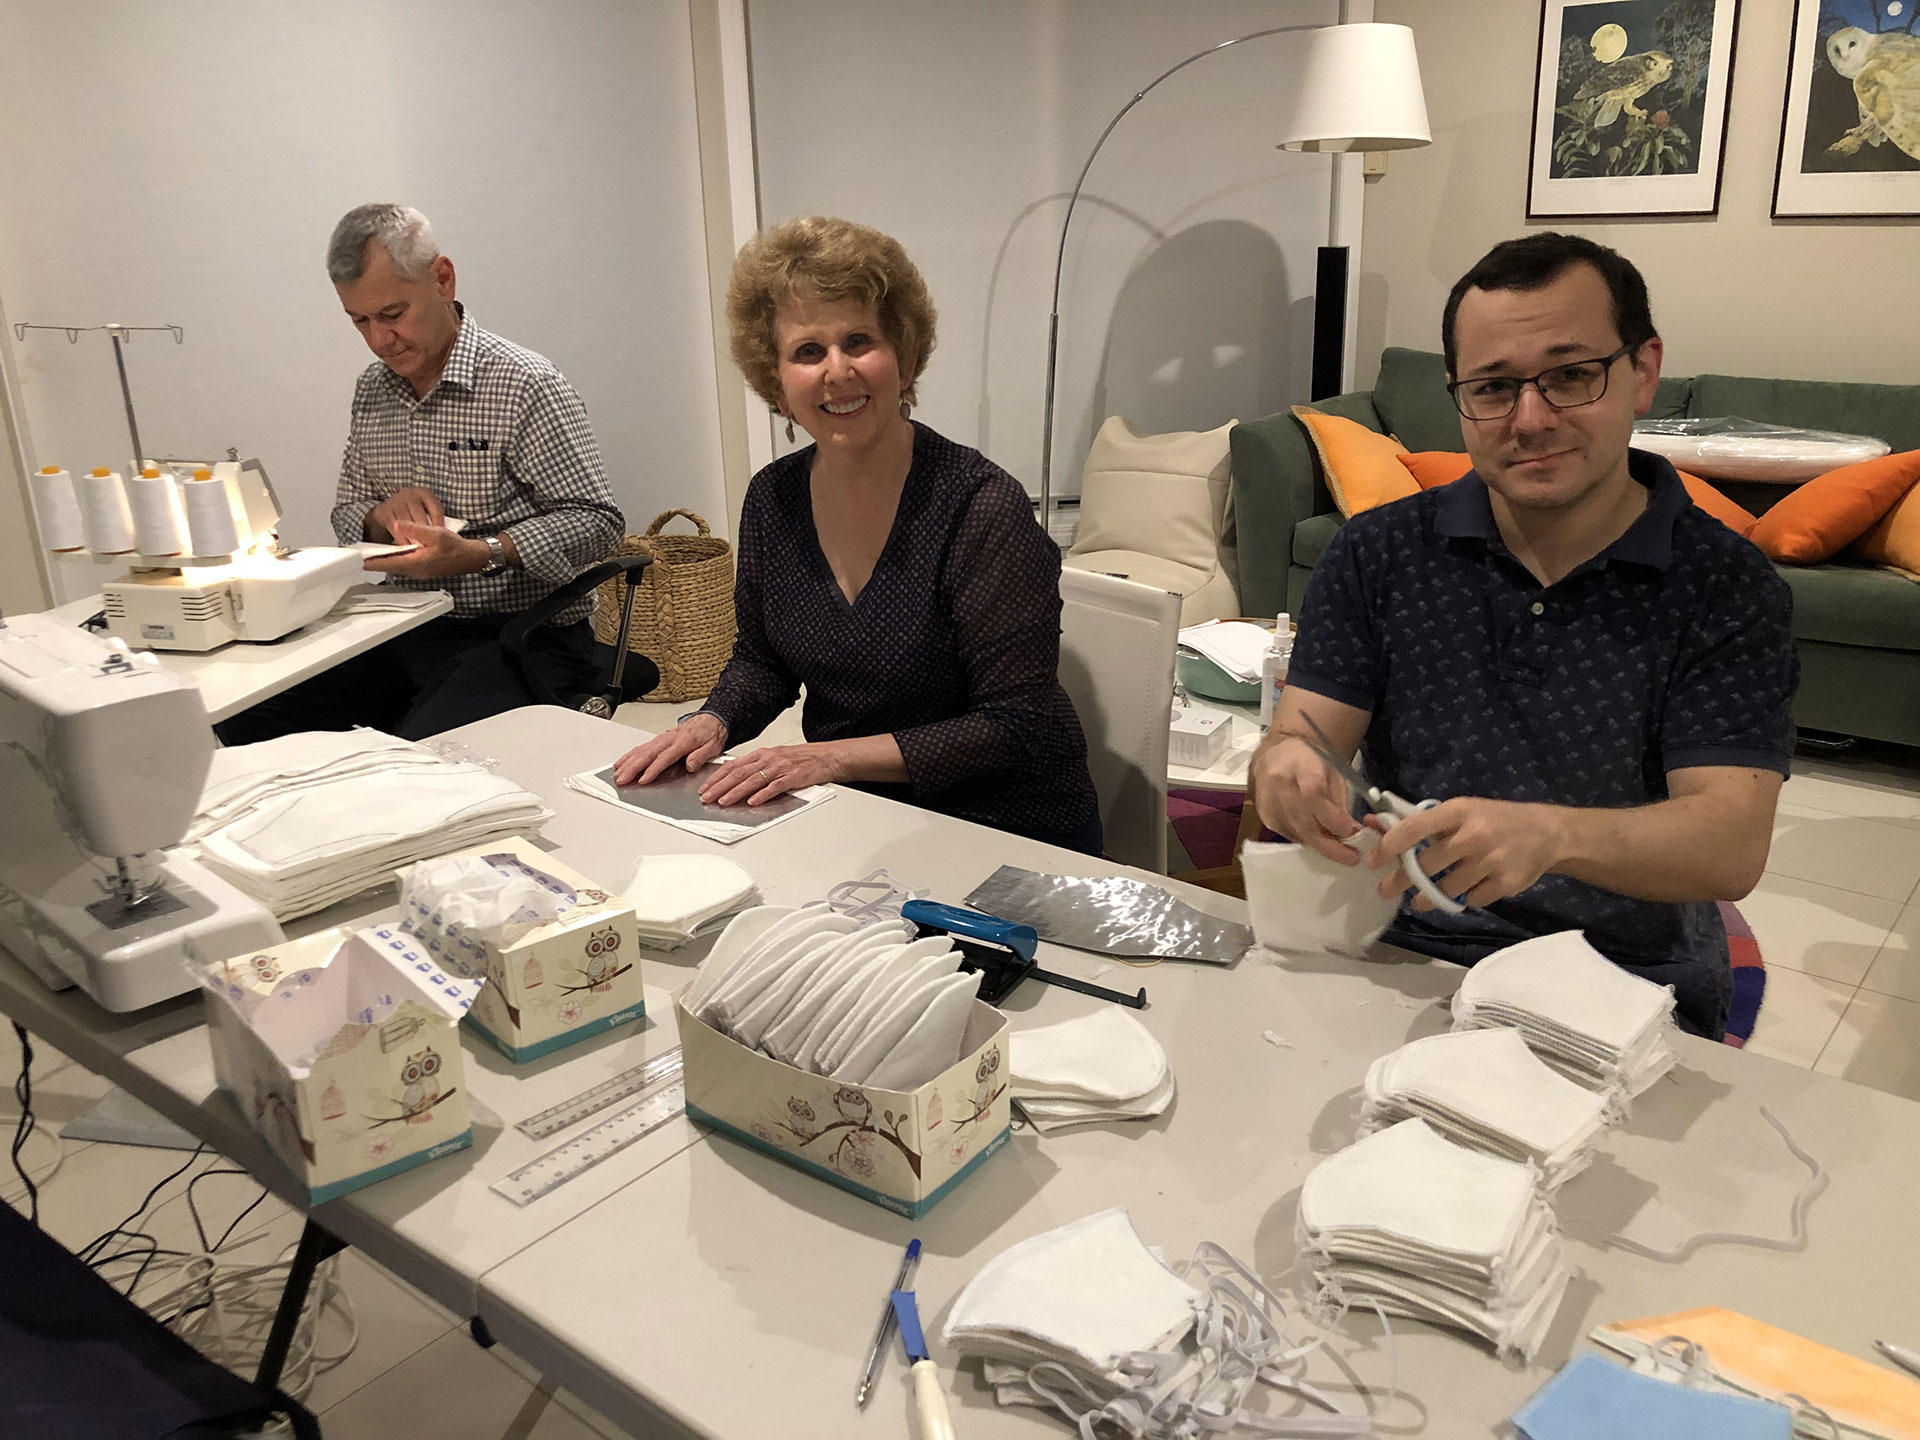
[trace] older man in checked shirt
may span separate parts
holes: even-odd
[[[454,611],[235,717],[218,728],[227,744],[258,741],[293,731],[368,726],[419,739],[533,701],[498,641],[505,624],[613,550],[623,531],[584,407],[575,391],[548,360],[481,329],[455,298],[454,264],[437,250],[427,217],[405,206],[361,205],[340,220],[328,245],[328,270],[348,316],[378,359],[358,379],[332,521],[340,543],[390,542],[414,548],[365,562],[396,587],[449,591]],[[529,636],[529,661],[555,691],[589,688],[595,654],[585,598]]]

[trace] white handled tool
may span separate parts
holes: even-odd
[[[1304,716],[1314,737],[1303,737],[1311,748],[1352,787],[1371,811],[1386,816],[1395,824],[1421,811],[1432,808],[1440,802],[1430,799],[1415,803],[1381,787],[1373,785],[1335,754],[1333,744],[1311,716]],[[1422,846],[1401,855],[1400,862],[1404,873],[1417,890],[1438,909],[1448,914],[1462,914],[1467,907],[1441,891],[1417,862],[1416,855]]]
[[[919,1440],[955,1440],[955,1433],[938,1371],[928,1356],[917,1311],[915,1292],[894,1290],[890,1297],[909,1362],[919,1423]]]

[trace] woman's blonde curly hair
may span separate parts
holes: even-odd
[[[923,277],[897,241],[872,228],[839,218],[812,216],[788,220],[757,235],[740,250],[730,276],[727,298],[731,356],[754,391],[776,411],[780,409],[775,318],[780,307],[797,299],[829,301],[855,299],[875,310],[881,331],[899,358],[905,401],[916,402],[916,383],[935,344],[936,313]]]

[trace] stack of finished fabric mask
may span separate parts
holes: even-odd
[[[1124,1009],[1109,1003],[1083,1017],[1048,1026],[1016,1031],[1010,1045],[1013,1100],[1037,1129],[1047,1132],[1109,1120],[1146,1119],[1163,1113],[1175,1097],[1175,1082],[1164,1052],[1150,1032]]]
[[[1573,1083],[1542,1062],[1514,1029],[1493,1029],[1447,1033],[1415,1040],[1373,1063],[1366,1078],[1360,1126],[1363,1136],[1418,1116],[1447,1139],[1484,1153],[1539,1167],[1544,1189],[1551,1191],[1589,1164],[1593,1144],[1607,1126],[1607,1098]]]
[[[1469,969],[1453,1001],[1453,1028],[1458,1031],[1502,1026],[1515,1028],[1535,1054],[1579,1084],[1609,1094],[1617,1112],[1674,1065],[1675,1057],[1668,1042],[1674,1004],[1673,992],[1619,968],[1593,948],[1578,930],[1538,937],[1496,952]]]
[[[538,797],[478,764],[445,761],[428,748],[368,730],[298,734],[215,751],[203,797],[183,850],[271,910],[282,921],[314,912],[368,888],[393,881],[395,871],[418,860],[474,847],[509,834],[536,834],[552,814]]]
[[[641,855],[621,896],[634,908],[639,941],[653,948],[670,951],[719,926],[759,898],[754,878],[743,868],[725,857],[695,854]]]
[[[1369,1415],[1341,1413],[1335,1403],[1298,1373],[1318,1343],[1291,1336],[1286,1308],[1250,1268],[1213,1243],[1200,1244],[1192,1261],[1175,1270],[1142,1243],[1125,1211],[1114,1208],[1022,1241],[987,1263],[954,1301],[942,1337],[959,1351],[981,1358],[984,1376],[1001,1403],[1055,1408],[1085,1436],[1129,1436],[1141,1440],[1183,1440],[1231,1431],[1275,1435],[1358,1436],[1373,1433]],[[1255,1395],[1261,1384],[1283,1392],[1279,1398]],[[1281,1415],[1303,1399],[1313,1408]]]
[[[686,1011],[737,1042],[795,1067],[848,1083],[898,1091],[914,1090],[956,1064],[981,977],[959,969],[963,957],[946,935],[915,941],[913,926],[896,916],[863,923],[820,902],[800,907],[758,907],[741,912],[728,926],[680,1000]]]
[[[1372,1300],[1389,1312],[1468,1332],[1487,1340],[1502,1357],[1530,1362],[1546,1334],[1569,1278],[1553,1217],[1531,1167],[1469,1150],[1442,1138],[1417,1117],[1369,1135],[1317,1165],[1302,1186],[1296,1228],[1296,1242],[1320,1289],[1318,1303],[1325,1309]]]

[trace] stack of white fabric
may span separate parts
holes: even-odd
[[[477,764],[448,762],[424,747],[370,730],[300,734],[216,751],[199,811],[185,850],[284,920],[311,913],[370,887],[392,882],[395,870],[424,858],[466,849],[506,835],[535,833],[552,815],[538,797]]]
[[[1593,1143],[1607,1126],[1607,1098],[1567,1080],[1535,1056],[1517,1031],[1505,1028],[1439,1034],[1414,1041],[1374,1062],[1366,1077],[1361,1122],[1363,1135],[1417,1116],[1447,1138],[1481,1152],[1539,1167],[1545,1189],[1552,1191],[1590,1163]]]
[[[959,970],[963,957],[945,934],[915,941],[913,926],[896,915],[864,923],[821,902],[797,908],[759,907],[742,912],[728,926],[680,1000],[686,1011],[735,1040],[795,1067],[848,1083],[899,1091],[914,1090],[958,1063],[980,976]]]
[[[1454,1145],[1416,1117],[1369,1135],[1315,1167],[1302,1186],[1296,1229],[1297,1246],[1319,1285],[1323,1307],[1374,1301],[1386,1311],[1480,1335],[1504,1356],[1531,1361],[1551,1323],[1569,1278],[1560,1240],[1534,1169]]]
[[[1086,1016],[1048,1026],[1016,1031],[1010,1044],[1012,1098],[1033,1125],[1044,1133],[1109,1120],[1144,1119],[1162,1114],[1175,1097],[1175,1081],[1162,1048],[1146,1027],[1120,1006],[1108,1004]]]
[[[1503,1026],[1516,1029],[1535,1054],[1577,1083],[1609,1094],[1619,1105],[1647,1088],[1673,1065],[1675,1058],[1669,1044],[1674,998],[1672,992],[1619,968],[1594,949],[1577,930],[1537,937],[1496,952],[1469,969],[1453,1001],[1453,1027],[1456,1031]]]
[[[641,855],[621,897],[633,906],[639,941],[659,950],[673,950],[721,925],[760,898],[755,881],[745,869],[725,857],[696,854]]]

